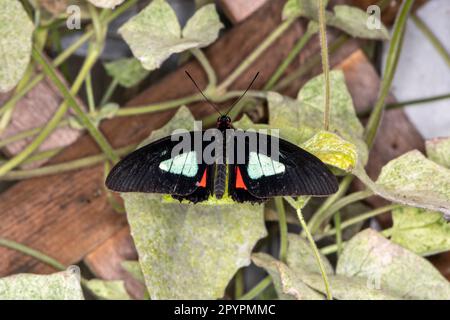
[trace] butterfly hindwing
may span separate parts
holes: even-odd
[[[149,144],[133,152],[120,161],[111,171],[106,181],[106,186],[113,191],[122,192],[132,192],[155,193],[168,194],[182,197],[192,194],[203,187],[199,186],[206,172],[207,166],[201,163],[197,163],[197,157],[201,156],[196,153],[193,148],[189,151],[172,157],[172,151],[175,145],[179,143],[178,141],[172,141],[170,136]],[[191,132],[191,140],[193,143],[193,132]],[[207,189],[206,184],[203,189]]]
[[[271,141],[270,137],[259,133],[255,133],[258,140],[263,139],[268,142],[266,150],[260,149],[260,142],[256,146],[247,144],[245,156],[245,163],[239,163],[235,166],[238,168],[247,192],[257,199],[265,199],[277,196],[294,196],[305,195],[324,196],[336,192],[338,187],[336,178],[330,171],[325,164],[313,155],[291,143],[278,138],[279,150],[278,158],[273,157],[270,152]],[[241,194],[240,198],[250,197],[247,195],[242,195],[243,190],[236,190],[236,194]],[[235,180],[238,176],[234,172]]]

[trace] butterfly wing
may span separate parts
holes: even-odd
[[[259,133],[255,133],[259,144],[249,144],[246,139],[245,163],[239,163],[238,161],[236,166],[239,170],[245,189],[251,196],[262,199],[278,196],[298,196],[303,195],[324,196],[332,194],[336,192],[338,188],[337,179],[326,166],[323,162],[313,155],[291,143],[282,139],[278,139],[279,151],[276,161],[271,152],[271,137]],[[268,142],[267,151],[261,149],[261,139]],[[235,184],[232,188],[240,189]],[[236,190],[242,194],[244,190]]]
[[[186,196],[192,194],[199,188],[202,183],[202,179],[206,174],[207,165],[201,163],[197,164],[198,155],[194,148],[178,155],[173,156],[172,151],[179,141],[174,141],[168,136],[145,146],[129,154],[113,167],[106,180],[105,184],[110,190],[120,192],[134,192],[167,194],[179,196]],[[194,133],[190,132],[191,139],[193,147],[193,137]]]

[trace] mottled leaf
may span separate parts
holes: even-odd
[[[88,281],[87,281],[86,285],[90,291],[95,294],[95,296],[102,299],[113,300],[131,300],[131,298],[127,292],[125,288],[124,282],[121,280],[107,280],[93,279]]]
[[[337,274],[349,277],[359,277],[365,279],[374,286],[393,293],[401,298],[410,299],[450,299],[450,284],[433,266],[429,261],[391,242],[372,229],[366,229],[355,236],[346,244],[338,262],[337,269]]]
[[[357,161],[357,150],[355,145],[346,141],[337,135],[326,131],[320,131],[307,141],[302,144],[302,148],[313,154],[325,163],[339,169],[350,172],[356,167]]]
[[[289,234],[289,244],[287,258],[288,266],[301,281],[310,287],[324,294],[326,292],[323,278],[322,278],[318,264],[313,251],[308,243],[300,236],[296,234]],[[365,280],[338,275],[335,275],[332,267],[325,256],[321,255],[321,259],[324,265],[325,271],[328,275],[328,279],[333,298],[341,300],[349,300],[362,299],[375,300],[394,299],[395,297],[389,292],[377,290],[367,285]]]
[[[337,134],[357,147],[358,153],[358,162],[363,165],[367,163],[368,152],[367,147],[363,139],[363,128],[356,114],[353,104],[352,97],[348,91],[342,71],[332,71],[330,74],[331,92],[330,101],[331,106],[330,123],[330,131]],[[324,105],[324,96],[323,75],[319,75],[306,83],[299,92],[298,97],[300,104],[300,108],[298,112],[299,126],[308,126],[318,130],[323,129]]]
[[[142,270],[140,266],[139,261],[123,261],[121,264],[122,268],[124,269],[133,276],[133,278],[140,282],[144,283],[145,281],[144,276],[142,272]]]
[[[32,38],[34,27],[32,22],[21,4],[19,0],[0,0],[0,92],[5,92],[9,91],[15,87],[22,77],[30,61],[32,45]]]
[[[265,269],[271,277],[279,298],[283,300],[324,300],[323,296],[310,288],[298,278],[298,276],[285,264],[264,253],[257,253],[252,255],[252,261],[258,266]]]
[[[71,270],[56,273],[49,275],[21,274],[14,275],[0,279],[0,300],[82,300],[84,299],[80,283],[79,275]]]
[[[450,226],[449,222],[445,220],[440,212],[434,212],[412,207],[402,207],[392,211],[393,217],[393,226],[391,240],[405,248],[422,255],[427,255],[450,250]]]
[[[119,32],[130,46],[135,57],[140,60],[144,68],[148,70],[153,70],[159,67],[171,54],[180,52],[194,48],[200,48],[208,45],[214,41],[218,36],[218,32],[223,26],[220,21],[214,5],[207,5],[198,10],[195,14],[188,22],[182,33],[176,14],[166,1],[162,0],[154,0],[143,10],[120,28]]]
[[[121,195],[124,199],[133,238],[139,254],[139,260],[148,290],[153,299],[213,299],[222,297],[226,286],[238,269],[249,264],[251,251],[258,240],[266,235],[262,205],[219,204],[213,205],[204,204],[191,205],[177,202],[167,203],[158,195],[130,193]],[[175,129],[184,128],[193,130],[193,118],[188,109],[183,107],[167,125],[153,134],[145,143],[170,134]]]
[[[90,2],[94,5],[101,8],[106,8],[113,9],[124,2],[124,0],[89,0],[89,2]]]
[[[282,12],[283,19],[286,19],[298,17],[304,17],[315,20],[318,20],[319,12],[319,1],[315,0],[288,0],[285,5],[283,9],[283,14]],[[325,8],[327,5],[329,0],[324,0]]]
[[[385,26],[380,22],[380,28],[369,29],[367,25],[369,17],[367,13],[359,8],[351,6],[343,5],[337,5],[333,9],[334,11],[334,15],[331,15],[327,22],[327,24],[337,28],[341,30],[354,37],[369,39],[385,40],[389,40],[389,33]]]
[[[450,168],[450,138],[437,138],[430,140],[426,141],[426,152],[429,159],[447,168]]]
[[[107,63],[104,65],[107,72],[111,77],[117,81],[122,86],[128,88],[134,87],[147,77],[150,71],[145,70],[137,59],[133,58],[123,58],[125,59],[120,59],[113,62]]]

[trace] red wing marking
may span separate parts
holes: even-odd
[[[198,188],[199,187],[203,187],[206,188],[206,182],[207,174],[207,170],[205,169],[204,173],[200,182],[197,183]]]
[[[236,180],[235,187],[247,190],[247,188],[243,180],[239,167],[236,167]]]

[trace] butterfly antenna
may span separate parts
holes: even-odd
[[[234,102],[226,113],[225,115],[228,115],[230,112],[246,94],[256,80],[259,74],[259,72],[257,72],[255,76],[247,88],[241,96]]]
[[[192,81],[196,88],[208,103],[222,116],[222,114],[219,110],[219,109],[216,104],[215,104],[209,100],[199,87],[193,78],[187,70],[185,70],[185,72],[190,79]]]

